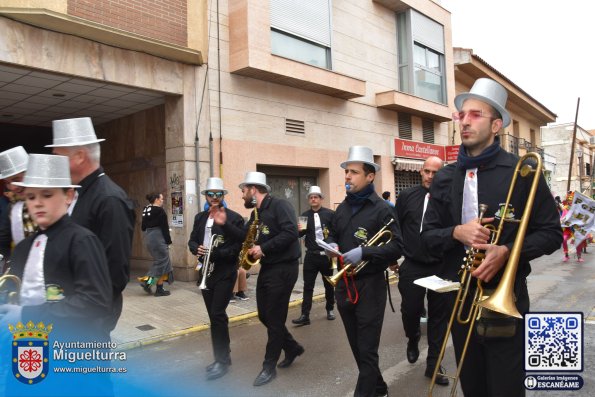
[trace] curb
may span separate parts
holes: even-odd
[[[210,324],[207,323],[186,328],[178,331],[174,331],[151,337],[146,338],[131,342],[123,343],[117,347],[116,351],[125,351],[152,345],[166,340],[188,335],[206,330],[210,328]],[[229,318],[229,324],[256,317],[258,314],[257,310]],[[302,304],[303,299],[295,299],[297,300],[290,301],[288,307],[291,308]],[[324,293],[313,296],[313,302],[326,299]],[[397,276],[391,275],[389,278],[390,285],[398,282]]]

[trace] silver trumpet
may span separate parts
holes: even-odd
[[[210,261],[210,257],[213,250],[218,246],[219,240],[217,239],[218,235],[214,234],[210,237],[208,249],[203,261],[203,265],[201,270],[202,272],[202,279],[199,288],[203,290],[207,289],[206,285],[206,281],[214,269],[214,263]]]

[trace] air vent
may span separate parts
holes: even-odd
[[[595,145],[595,136],[591,136],[590,138],[589,136],[589,141],[590,145]]]
[[[412,118],[410,114],[404,113],[398,113],[398,130],[399,138],[404,139],[411,140],[413,139],[412,134]]]
[[[286,133],[304,134],[305,132],[305,122],[300,120],[286,119]]]
[[[434,123],[432,120],[426,119],[422,119],[422,126],[423,142],[432,144],[435,142],[434,139]]]

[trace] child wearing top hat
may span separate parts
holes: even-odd
[[[19,321],[52,323],[56,332],[69,330],[74,331],[83,338],[90,337],[94,340],[109,339],[109,333],[101,328],[102,320],[108,314],[111,301],[111,284],[104,250],[98,238],[90,231],[74,223],[67,214],[67,208],[75,196],[69,170],[68,158],[63,156],[30,154],[29,165],[23,181],[14,184],[24,187],[25,201],[31,215],[41,229],[17,245],[11,258],[9,273],[22,279],[19,306],[11,305],[0,306],[0,318],[15,323]]]

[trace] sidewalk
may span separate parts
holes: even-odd
[[[171,296],[157,297],[147,294],[135,279],[143,274],[132,271],[131,280],[124,292],[123,311],[116,328],[112,333],[112,341],[118,343],[118,348],[123,350],[158,342],[165,339],[207,329],[209,328],[209,319],[200,290],[194,281],[190,282],[176,281],[171,285],[165,285],[171,292]],[[255,291],[258,274],[251,274],[247,281],[248,287],[246,294],[250,299],[246,301],[237,301],[228,305],[227,312],[231,323],[257,316]],[[290,299],[290,306],[301,304],[303,294],[302,266],[300,263],[300,273]],[[319,274],[314,291],[314,299],[324,299],[324,287]]]

